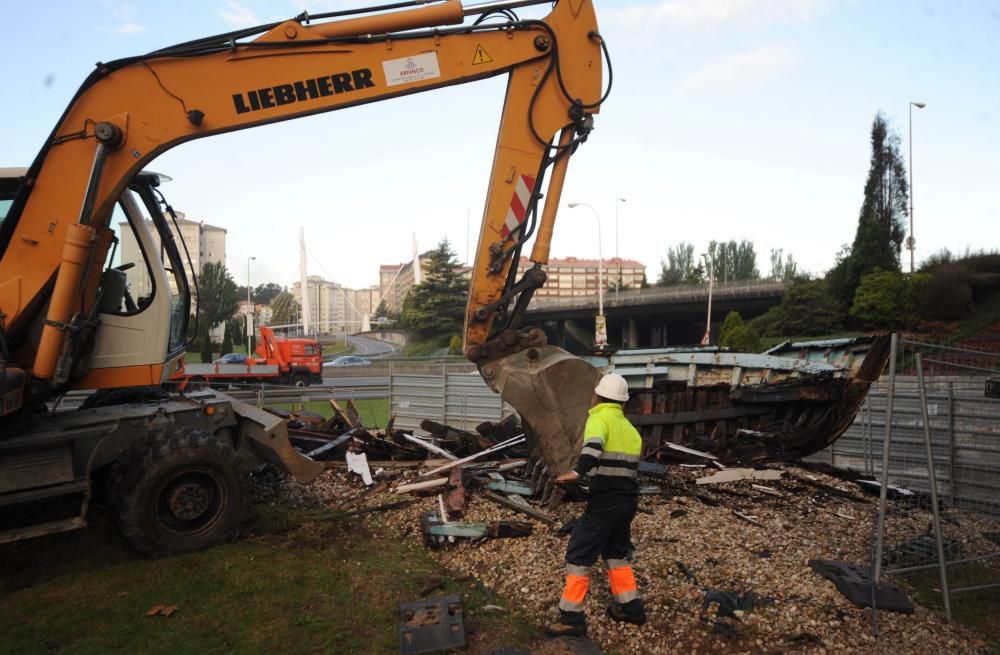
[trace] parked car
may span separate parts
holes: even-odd
[[[221,364],[245,364],[248,355],[244,353],[229,353],[217,359],[212,363]]]
[[[323,363],[323,367],[340,367],[363,366],[370,366],[373,364],[370,360],[355,356],[341,356],[329,361]]]

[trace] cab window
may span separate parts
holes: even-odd
[[[125,291],[118,309],[109,311],[114,314],[127,315],[139,313],[151,303],[155,290],[154,279],[141,243],[120,200],[114,207],[110,226],[118,240],[117,246],[109,250],[106,266],[125,272],[126,280]],[[147,221],[147,225],[152,226],[144,216],[138,220]]]

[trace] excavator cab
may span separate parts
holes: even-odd
[[[192,300],[188,271],[192,270],[188,252],[182,253],[183,243],[180,235],[183,219],[173,215],[158,187],[170,177],[155,173],[143,172],[134,178],[113,208],[108,227],[113,233],[98,291],[98,318],[100,322],[89,361],[80,362],[90,370],[73,385],[77,388],[102,388],[100,381],[113,372],[128,370],[145,385],[157,385],[182,355],[187,339]]]

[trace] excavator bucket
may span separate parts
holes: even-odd
[[[583,431],[596,384],[602,375],[597,368],[557,347],[546,345],[527,349],[491,362],[481,367],[483,377],[519,414],[529,430],[529,444],[537,447],[551,474],[558,475],[572,468],[581,450]]]

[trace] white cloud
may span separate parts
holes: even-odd
[[[145,26],[134,21],[136,11],[135,7],[129,4],[119,4],[111,7],[111,13],[116,22],[114,25],[98,27],[100,31],[123,35],[127,35],[140,33],[146,30]]]
[[[732,25],[756,25],[774,22],[789,22],[809,20],[824,10],[833,0],[662,0],[654,4],[640,4],[629,7],[601,10],[601,20],[609,20],[628,28],[645,30],[665,28],[712,30]]]
[[[259,20],[252,10],[240,4],[234,0],[227,0],[227,8],[219,11],[219,15],[223,21],[232,27],[238,28],[245,27],[253,27],[262,24],[264,21]]]
[[[725,56],[709,63],[686,78],[681,84],[681,91],[695,91],[743,88],[760,85],[795,69],[798,65],[798,57],[792,49],[781,45],[769,45],[747,52]]]

